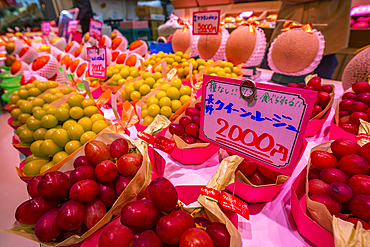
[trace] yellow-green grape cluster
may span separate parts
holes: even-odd
[[[41,108],[46,104],[53,102],[61,97],[66,94],[70,94],[73,90],[69,87],[66,87],[61,90],[55,88],[51,88],[48,93],[41,95],[41,97],[31,97],[33,98],[28,97],[27,100],[21,99],[17,101],[18,108],[14,108],[11,112],[11,117],[15,119],[12,124],[16,125],[25,124],[29,118],[33,116],[35,111]],[[22,95],[25,89],[20,89]],[[25,86],[31,85],[30,83]],[[19,96],[19,91],[18,94]]]
[[[96,86],[99,82],[103,83],[101,82],[105,82],[105,79],[98,78],[92,77],[88,77],[86,78],[88,82],[89,80],[90,82],[90,86]]]
[[[188,79],[190,78],[189,71],[189,66],[190,62],[193,66],[193,70],[192,73],[193,75],[198,74],[198,72],[202,70],[205,67],[215,62],[212,60],[208,60],[206,63],[206,61],[202,59],[198,59],[196,60],[193,58],[192,58],[187,61],[182,63],[182,67],[178,69],[178,75],[180,79]]]
[[[59,162],[96,136],[97,134],[108,126],[104,116],[100,114],[98,109],[95,104],[95,101],[90,98],[86,99],[81,95],[77,94],[73,94],[68,97],[67,102],[61,105],[57,108],[49,104],[45,104],[41,109],[41,107],[34,111],[33,116],[26,121],[26,125],[20,127],[15,131],[22,141],[30,144],[30,149],[33,154],[33,156],[48,161],[47,163],[39,162],[26,163],[22,171],[27,175],[37,175]]]
[[[189,101],[191,93],[191,88],[188,86],[183,86],[180,79],[176,78],[171,81],[171,84],[163,84],[160,89],[155,95],[148,98],[146,104],[142,107],[141,112],[141,116],[143,119],[143,125],[148,126],[154,119],[156,115],[160,114],[170,118],[181,106]]]
[[[241,73],[239,68],[234,66],[231,62],[222,61],[220,64],[220,66],[213,67],[209,67],[206,72],[206,74],[216,76],[231,78],[239,76],[240,72]]]
[[[162,78],[162,74],[159,72],[152,73],[150,72],[144,72],[142,76],[143,79],[128,83],[127,85],[122,92],[122,96],[124,100],[133,101],[141,99],[141,98],[149,93],[155,88],[161,85],[166,82],[166,80]]]
[[[55,88],[59,86],[58,82],[53,81],[49,81],[43,82],[36,80],[32,81],[34,82],[19,87],[18,91],[14,91],[10,97],[9,100],[9,107],[14,107],[14,105],[16,105],[19,100],[26,100],[30,101],[44,92],[48,89]]]
[[[144,61],[144,65],[146,68],[149,64],[153,66],[154,65],[164,59],[167,63],[167,70],[168,70],[173,67],[177,66],[182,63],[188,60],[189,59],[189,55],[188,54],[184,54],[181,52],[176,52],[175,54],[171,54],[160,52],[158,54],[154,54]]]
[[[107,84],[113,86],[121,86],[125,84],[127,82],[141,75],[138,68],[136,67],[130,67],[126,65],[120,64],[118,64],[113,66],[109,66],[107,70],[107,78],[112,80],[110,80]]]

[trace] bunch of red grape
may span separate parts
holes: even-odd
[[[200,115],[201,107],[201,103],[197,103],[196,102],[195,107],[189,107],[185,112],[185,116],[184,116],[180,119],[178,124],[174,123],[173,123],[169,126],[169,130],[172,135],[176,134],[176,135],[180,137],[188,144],[198,143],[202,143],[204,141],[202,141],[198,138],[199,136]]]
[[[147,188],[145,199],[135,201],[131,202],[124,206],[121,212],[121,224],[116,224],[108,226],[102,233],[99,240],[99,247],[151,247],[172,246],[189,247],[193,246],[202,247],[230,247],[230,236],[224,224],[216,222],[210,223],[208,219],[204,217],[199,217],[193,218],[188,212],[180,210],[175,210],[177,205],[178,197],[177,191],[170,181],[162,177],[158,177],[151,182]],[[202,227],[196,227],[197,225]]]
[[[102,142],[94,140],[87,143],[85,147],[85,156],[79,156],[74,162],[75,169],[64,173],[59,171],[53,171],[48,173],[43,176],[37,176],[32,178],[27,185],[28,194],[33,198],[19,205],[16,211],[15,216],[20,223],[30,225],[35,225],[34,229],[36,237],[41,241],[61,241],[75,234],[81,235],[102,219],[106,213],[113,205],[118,197],[125,189],[142,164],[143,157],[140,153],[136,153],[134,149],[130,149],[128,143],[125,139],[117,139],[109,145]]]
[[[307,85],[304,83],[294,84],[296,83],[290,83],[286,86],[290,87],[299,88],[310,90],[318,91],[317,97],[315,103],[314,108],[311,114],[311,115],[310,119],[314,117],[324,110],[327,106],[331,99],[330,92],[331,94],[333,90],[331,86],[327,85],[322,86],[321,83],[321,78],[319,77],[313,77],[308,81]]]
[[[342,219],[354,223],[357,227],[357,221],[360,221],[365,229],[370,230],[369,219],[370,221],[370,178],[369,173],[370,151],[370,143],[363,146],[362,147],[353,141],[346,139],[336,139],[330,146],[332,153],[326,151],[316,150],[311,153],[311,163],[314,168],[310,170],[308,178],[309,180],[309,192],[311,200],[324,204],[331,214]]]
[[[339,123],[336,124],[340,125],[338,126],[347,132],[354,134],[357,134],[360,123],[360,119],[366,121],[370,121],[370,111],[369,107],[370,103],[370,84],[366,82],[361,81],[352,85],[353,92],[347,92],[343,94],[342,99],[339,104]]]

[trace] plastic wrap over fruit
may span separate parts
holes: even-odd
[[[32,63],[38,56],[38,53],[35,48],[26,46],[28,47],[26,47],[22,48],[22,49],[19,55],[20,56],[19,60],[24,62],[28,64]],[[22,51],[27,50],[23,53]]]
[[[299,76],[308,74],[315,70],[321,61],[325,46],[325,40],[323,35],[317,30],[313,29],[311,33],[304,31],[301,29],[292,29],[282,33],[273,41],[269,49],[268,56],[268,63],[271,69],[272,70],[277,73],[292,76]]]
[[[59,50],[64,51],[64,50],[66,46],[66,39],[63,37],[59,38],[56,41],[52,42],[52,45],[59,49]]]

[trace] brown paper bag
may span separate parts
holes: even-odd
[[[18,222],[15,223],[12,229],[5,229],[1,231],[23,237],[47,246],[66,246],[78,243],[84,240],[109,222],[114,215],[119,215],[123,206],[132,201],[137,200],[137,196],[144,193],[146,188],[151,180],[151,170],[152,170],[148,154],[148,148],[146,143],[139,139],[135,141],[123,133],[115,124],[105,129],[94,138],[107,144],[108,144],[119,138],[125,138],[129,143],[130,147],[136,147],[138,152],[143,155],[143,162],[139,170],[126,188],[118,198],[112,207],[100,221],[94,226],[82,235],[83,236],[74,235],[63,241],[58,243],[56,242],[49,242],[47,243],[39,241],[35,235],[32,226],[28,226],[22,225]],[[75,152],[59,163],[52,168],[57,167],[52,170],[59,170],[63,172],[73,170],[73,163],[76,158],[84,154],[84,149],[80,149]]]

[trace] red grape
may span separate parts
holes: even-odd
[[[315,105],[314,107],[315,115],[319,114],[323,109],[322,108],[320,105]]]
[[[185,136],[182,138],[184,142],[188,144],[192,144],[196,143],[196,138],[192,136]]]
[[[297,88],[302,88],[306,86],[306,84],[304,83],[298,83],[297,86]]]
[[[198,116],[194,116],[193,118],[192,116],[191,122],[197,124],[199,127],[200,123],[200,117]]]
[[[109,160],[110,156],[110,151],[107,145],[100,141],[95,140],[88,142],[85,146],[85,154],[90,164],[94,167],[102,161],[107,160]]]
[[[216,222],[212,222],[207,228],[206,231],[211,238],[214,245],[214,247],[229,247],[230,245],[230,235],[225,225],[221,223]]]
[[[129,147],[128,143],[125,139],[121,138],[119,139],[117,139],[111,143],[110,148],[110,153],[111,157],[116,158],[118,158],[127,153],[128,153]]]
[[[70,200],[70,201],[66,202],[60,209],[57,218],[58,223],[60,227],[66,230],[70,230],[71,231],[76,229],[83,223],[85,214],[85,207],[83,203],[81,203]]]
[[[196,137],[199,135],[199,127],[198,125],[194,123],[190,123],[190,124],[186,126],[185,131],[186,134],[191,136]]]
[[[72,200],[76,201],[77,202],[86,202],[90,201],[95,198],[96,198],[99,193],[99,187],[97,183],[93,180],[89,179],[87,179],[79,181],[72,186],[69,193]]]
[[[87,228],[90,229],[98,222],[103,218],[106,213],[106,208],[103,202],[98,199],[93,199],[93,200],[86,203],[85,206],[85,215],[84,222]]]
[[[42,177],[43,176],[36,176],[32,178],[31,178],[27,185],[27,190],[29,195],[33,198],[40,196],[40,195],[38,191],[38,184]]]
[[[146,230],[139,235],[133,246],[134,247],[162,247],[162,242],[161,240],[155,232],[151,230]]]
[[[117,173],[118,174],[116,165],[111,161],[110,160],[106,160],[101,162],[95,167],[95,177],[101,182],[111,182],[117,177]]]
[[[358,95],[357,96],[355,100],[358,101],[360,101],[366,104],[367,105],[369,105],[370,103],[370,93],[365,92],[367,93],[362,93]]]
[[[304,87],[302,88],[304,89],[309,90],[313,90],[315,89],[311,86],[306,86]]]
[[[158,177],[151,182],[148,187],[148,191],[151,201],[152,199],[153,204],[158,211],[161,212],[166,212],[171,210],[175,208],[177,204],[178,199],[178,195],[176,190],[172,183],[168,180],[167,179],[162,177]]]
[[[184,135],[184,127],[183,129],[182,125],[178,124],[171,124],[169,127],[169,131],[172,135],[176,135],[175,134],[180,137]]]
[[[349,108],[350,110],[352,103],[355,101],[351,99],[346,99],[341,101],[340,101],[339,105],[339,109],[342,110],[348,110],[349,112]]]
[[[351,92],[347,92],[343,94],[342,99],[343,100],[348,99],[355,100],[357,96],[357,95]]]
[[[115,225],[111,225],[106,228],[101,235],[99,239],[99,246],[102,247],[132,247],[135,241],[135,237],[132,231],[132,230],[125,226],[116,224]]]
[[[261,165],[259,165],[258,168],[261,173],[266,177],[270,179],[272,179],[276,181],[277,176],[282,174],[278,172],[268,168]]]
[[[208,234],[203,229],[193,228],[195,227],[187,229],[181,236],[179,246],[182,247],[214,247],[212,240]]]
[[[356,101],[352,103],[351,106],[348,111],[350,112],[348,113],[359,112],[357,111],[363,112],[367,112],[365,111],[369,108],[368,107],[365,103],[358,101]]]
[[[319,77],[314,77],[310,79],[307,84],[308,86],[312,86],[315,91],[320,91],[321,89],[321,78]]]
[[[289,83],[288,82],[287,87],[297,88],[297,84],[293,83]]]
[[[320,91],[318,94],[319,102],[319,104],[324,110],[330,101],[331,99],[331,98],[330,94],[326,93],[328,92]]]
[[[160,218],[157,224],[156,229],[157,234],[160,236],[161,240],[167,244],[176,245],[174,244],[179,244],[181,235],[188,229],[194,227],[195,223],[193,217],[188,213],[184,211],[176,211],[164,216]]]
[[[349,111],[344,110],[340,110],[339,113],[339,118],[341,118],[345,116],[349,115]]]
[[[202,106],[200,102],[199,102],[195,104],[195,108],[200,111],[201,111],[201,108]]]
[[[122,208],[121,215],[121,223],[126,226],[130,228],[133,232],[137,232],[137,233],[154,228],[160,216],[160,215],[156,208],[155,208],[150,200],[143,199],[141,200],[133,201],[127,204]]]
[[[193,107],[188,107],[185,112],[185,115],[191,117],[196,116],[200,116],[200,111],[197,109]]]
[[[63,231],[63,229],[58,225],[57,218],[59,211],[59,209],[52,209],[43,215],[37,222],[35,226],[34,231],[36,236],[40,241],[47,242],[52,240],[59,236]]]
[[[70,179],[72,183],[73,184],[77,182],[85,179],[89,179],[94,180],[95,178],[95,171],[93,167],[91,166],[80,166],[73,170],[70,175]]]
[[[327,85],[321,87],[321,91],[323,91],[329,93],[329,94],[332,93],[333,89],[331,86]]]
[[[198,217],[194,218],[195,223],[203,227],[207,227],[210,223],[208,219],[204,217]]]
[[[258,170],[256,170],[253,174],[247,177],[250,182],[255,185],[262,185],[266,183],[265,178],[262,173]]]
[[[118,196],[122,193],[131,181],[133,177],[134,176],[126,176],[118,175],[118,176],[114,181],[115,190]]]
[[[130,176],[135,175],[141,166],[143,161],[143,157],[141,154],[137,153],[129,153],[120,157],[117,162],[117,166],[118,170],[121,175]]]
[[[369,120],[369,118],[366,113],[362,112],[355,112],[350,115],[350,120],[351,122],[359,125],[360,123],[360,119],[361,119],[368,122]]]
[[[106,208],[110,208],[113,205],[117,198],[117,194],[116,193],[115,188],[112,182],[106,183],[100,182],[99,184],[98,182],[99,188],[99,193],[97,197],[99,199],[105,204]]]
[[[71,182],[67,175],[62,172],[58,171],[53,171],[44,175],[40,180],[38,186],[38,190],[41,196],[42,196],[49,200],[56,201],[60,201],[68,198],[69,191],[71,187]]]
[[[191,119],[188,117],[185,116],[183,117],[179,120],[179,124],[184,128],[186,128],[187,125],[191,123]]]
[[[20,204],[16,210],[15,215],[16,220],[23,224],[30,225],[36,224],[37,221],[47,212],[52,209],[57,207],[57,202],[47,200],[41,196],[40,196],[33,198],[24,202],[21,205]]]
[[[361,82],[358,82],[352,85],[352,90],[357,94],[363,93],[366,92],[370,92],[370,87],[369,83],[364,81],[359,81]]]
[[[255,162],[248,160],[244,159],[239,165],[238,168],[246,177],[251,176],[257,169],[257,164]]]
[[[73,164],[74,168],[76,168],[82,166],[91,166],[91,165],[88,160],[86,156],[78,156],[80,157],[76,158]]]

